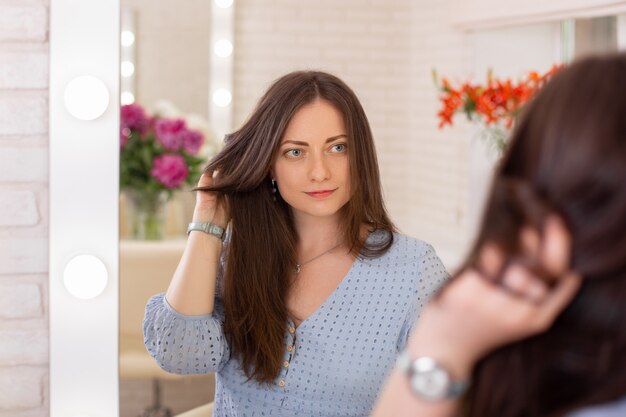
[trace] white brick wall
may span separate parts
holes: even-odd
[[[454,0],[432,2],[425,0],[415,1],[412,13],[412,42],[411,117],[411,131],[406,158],[412,162],[406,165],[406,176],[413,179],[401,205],[408,210],[407,227],[412,233],[432,243],[449,268],[455,267],[468,242],[467,229],[467,215],[470,129],[462,123],[456,123],[453,129],[439,130],[436,115],[439,108],[438,93],[432,81],[432,69],[451,79],[465,79],[470,72],[472,56],[470,35],[453,28],[450,19]]]
[[[48,162],[47,136],[48,126],[48,0],[9,0],[0,2],[0,283],[0,417],[48,417],[48,308],[47,304],[48,240],[48,194],[47,190]]]
[[[5,369],[0,375],[0,403],[2,407],[13,411],[4,413],[0,408],[0,416],[19,416],[44,415],[42,410],[41,414],[35,414],[27,409],[39,408],[44,400],[44,393],[42,388],[47,370],[43,368],[25,367],[16,366],[11,368]]]
[[[45,2],[27,1],[20,2],[10,0],[7,2],[3,2],[1,7],[2,13],[0,13],[0,41],[4,42],[8,41],[23,42],[47,42],[48,20],[47,10],[45,4],[37,4]]]
[[[48,56],[47,51],[19,51],[0,52],[0,62],[4,62],[0,69],[0,88],[5,89],[25,88],[32,89],[42,89],[47,87],[48,83]]]

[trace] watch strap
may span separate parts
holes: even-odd
[[[469,381],[454,381],[451,379],[449,371],[434,359],[429,357],[420,357],[413,360],[407,351],[402,351],[398,357],[396,363],[397,368],[399,369],[410,379],[423,370],[425,364],[426,368],[436,368],[446,373],[450,379],[449,380],[449,384],[443,398],[448,399],[455,399],[461,397],[467,390],[470,384]],[[412,389],[415,395],[423,397],[423,394]]]
[[[225,236],[225,232],[224,228],[212,223],[208,222],[192,222],[188,224],[187,232],[188,236],[192,231],[201,231],[208,234],[212,235],[223,241]]]

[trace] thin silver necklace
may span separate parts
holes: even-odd
[[[296,264],[295,269],[296,274],[299,274],[303,266],[313,261],[330,252],[335,249],[341,245],[341,243],[338,243],[338,244],[329,249],[314,257],[304,262]]]

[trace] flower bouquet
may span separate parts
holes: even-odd
[[[195,186],[206,158],[197,156],[206,139],[200,131],[188,128],[185,121],[179,118],[172,119],[148,116],[140,105],[130,104],[121,107],[120,158],[120,187],[125,193],[128,201],[131,205],[131,233],[134,238],[156,240],[162,238],[165,205],[175,191],[187,186]]]
[[[453,125],[452,118],[456,113],[464,113],[469,121],[478,121],[484,128],[484,135],[500,153],[505,148],[508,135],[523,107],[546,82],[561,66],[554,65],[550,70],[543,74],[533,71],[518,81],[507,79],[501,80],[493,77],[491,71],[488,72],[486,85],[482,85],[466,82],[455,87],[445,78],[439,79],[437,73],[433,70],[433,77],[435,84],[441,93],[439,99],[441,103],[441,107],[437,115],[439,119],[439,128]]]

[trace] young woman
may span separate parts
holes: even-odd
[[[513,134],[511,145],[498,170],[476,248],[461,273],[426,307],[375,409],[374,416],[538,417],[543,416],[609,417],[626,416],[626,54],[585,59],[558,73],[531,103]]]
[[[166,294],[153,297],[147,306],[144,330],[147,349],[165,370],[180,373],[218,372],[214,416],[367,416],[370,412],[383,380],[406,341],[407,335],[423,304],[448,276],[430,245],[397,233],[384,208],[373,138],[364,112],[354,93],[340,80],[323,72],[290,73],[274,82],[242,128],[227,137],[224,150],[211,162],[200,181],[196,207],[186,249]],[[223,244],[221,237],[228,224],[228,234]]]

